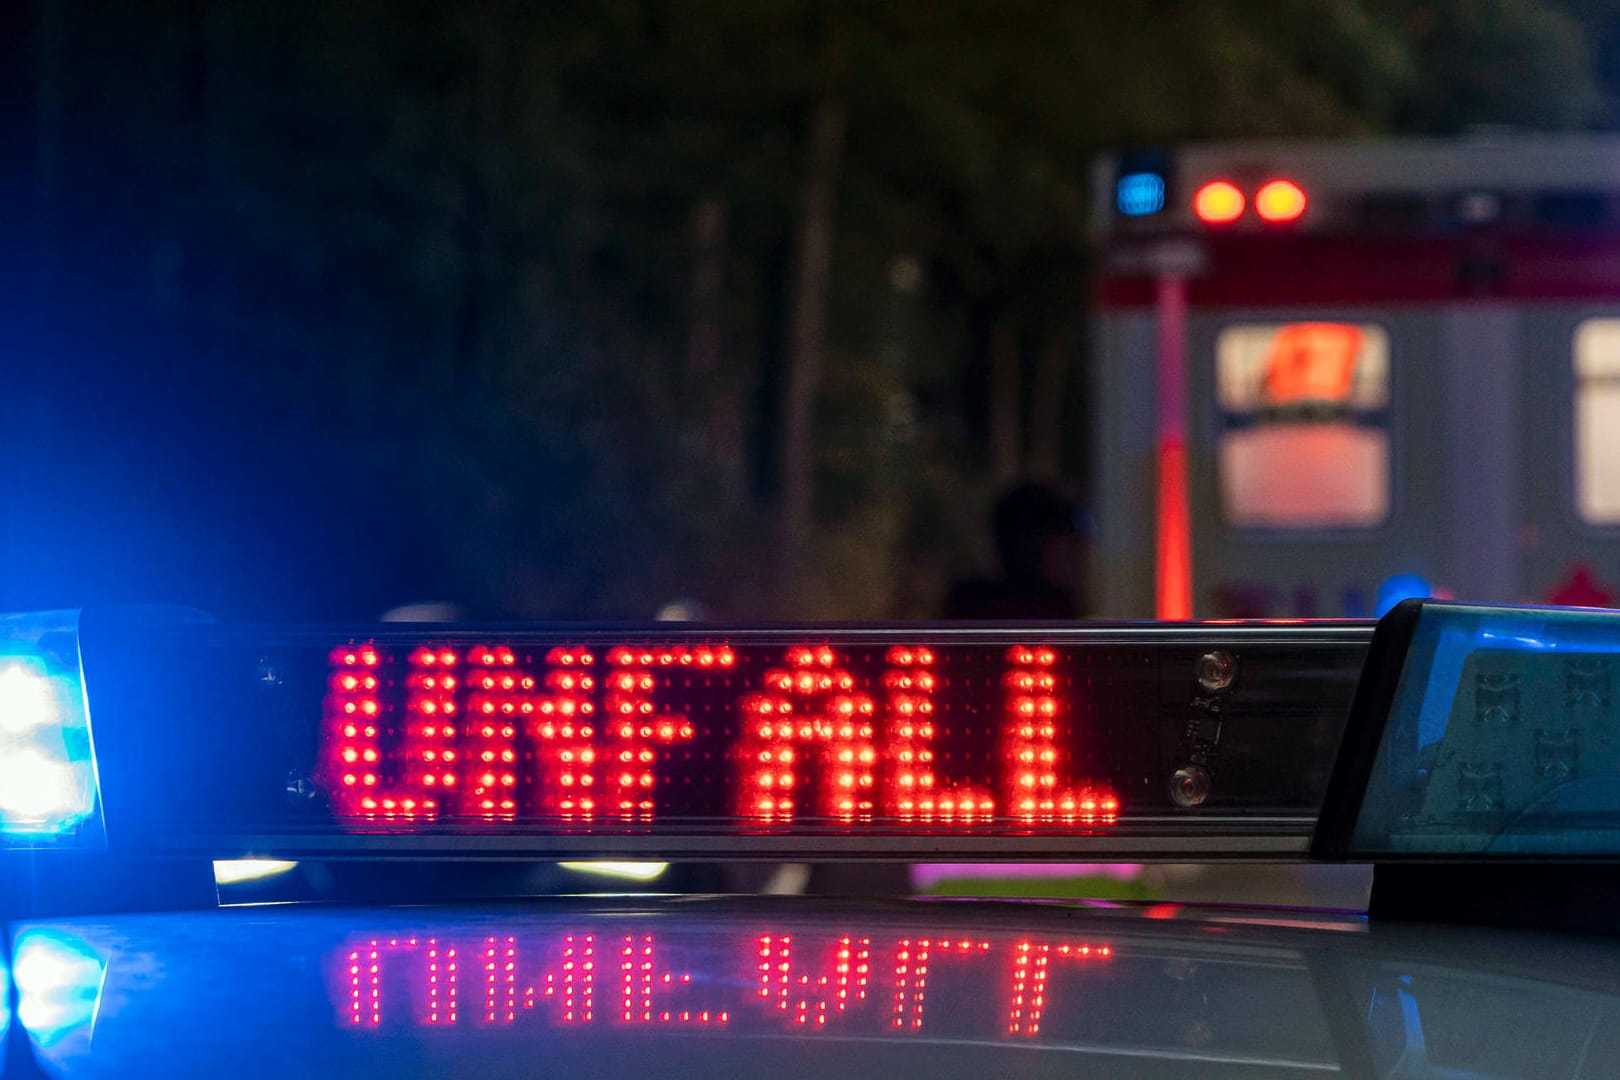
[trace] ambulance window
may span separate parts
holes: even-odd
[[[1235,325],[1222,331],[1215,347],[1217,394],[1222,416],[1217,459],[1225,521],[1237,527],[1280,528],[1350,528],[1378,526],[1388,518],[1390,500],[1388,409],[1390,397],[1389,339],[1385,331],[1376,325],[1318,322]]]
[[[1583,520],[1596,524],[1620,524],[1620,318],[1588,319],[1577,328],[1574,344],[1575,389],[1574,402],[1576,507]]]

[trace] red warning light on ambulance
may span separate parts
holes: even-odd
[[[1255,210],[1259,217],[1266,222],[1280,224],[1295,221],[1304,213],[1307,203],[1306,195],[1298,185],[1288,180],[1277,179],[1268,182],[1260,187],[1255,196]]]
[[[1225,224],[1237,220],[1243,213],[1245,206],[1245,195],[1235,184],[1224,180],[1216,180],[1207,183],[1197,189],[1194,198],[1194,212],[1199,219],[1208,224]]]

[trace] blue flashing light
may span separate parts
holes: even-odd
[[[1350,841],[1356,856],[1408,855],[1620,856],[1620,619],[1620,613],[1589,610],[1492,607],[1426,602],[1418,616]]]
[[[1136,172],[1120,176],[1116,183],[1116,206],[1122,215],[1134,217],[1148,216],[1163,211],[1166,201],[1166,185],[1163,175],[1151,172]]]
[[[79,655],[76,612],[0,616],[0,847],[83,842],[100,839],[99,792]]]
[[[1375,612],[1377,617],[1381,618],[1403,601],[1409,599],[1426,599],[1433,595],[1432,587],[1427,580],[1417,574],[1395,574],[1383,581],[1378,587]]]
[[[55,929],[33,928],[21,931],[15,940],[12,977],[17,994],[17,1024],[42,1051],[62,1051],[81,1037],[87,1044],[99,1011],[107,970],[106,960],[82,939]]]

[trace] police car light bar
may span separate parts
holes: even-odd
[[[1412,600],[1402,602],[1378,625],[1312,852],[1319,858],[1387,862],[1418,858],[1575,860],[1620,858],[1620,724],[1615,710],[1616,667],[1620,660],[1620,613],[1612,611],[1492,607]]]
[[[52,612],[26,615],[0,615],[0,847],[25,843],[31,846],[97,846],[103,839],[98,787],[81,671],[76,612]]]
[[[1186,624],[1151,626],[635,627],[448,628],[440,625],[308,630],[105,618],[85,621],[85,671],[109,846],[121,854],[178,854],[202,857],[825,858],[953,859],[1286,857],[1306,852],[1371,632],[1370,624]]]

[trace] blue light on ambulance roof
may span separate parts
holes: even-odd
[[[1375,612],[1376,616],[1381,618],[1401,602],[1408,599],[1424,599],[1433,595],[1433,590],[1428,581],[1416,574],[1395,574],[1384,580],[1378,587]]]
[[[1116,183],[1116,205],[1120,213],[1126,216],[1146,216],[1158,213],[1164,209],[1166,198],[1166,186],[1163,176],[1150,172],[1137,172],[1120,176]]]
[[[0,845],[88,838],[83,827],[92,822],[99,831],[98,786],[78,652],[76,612],[0,616]]]

